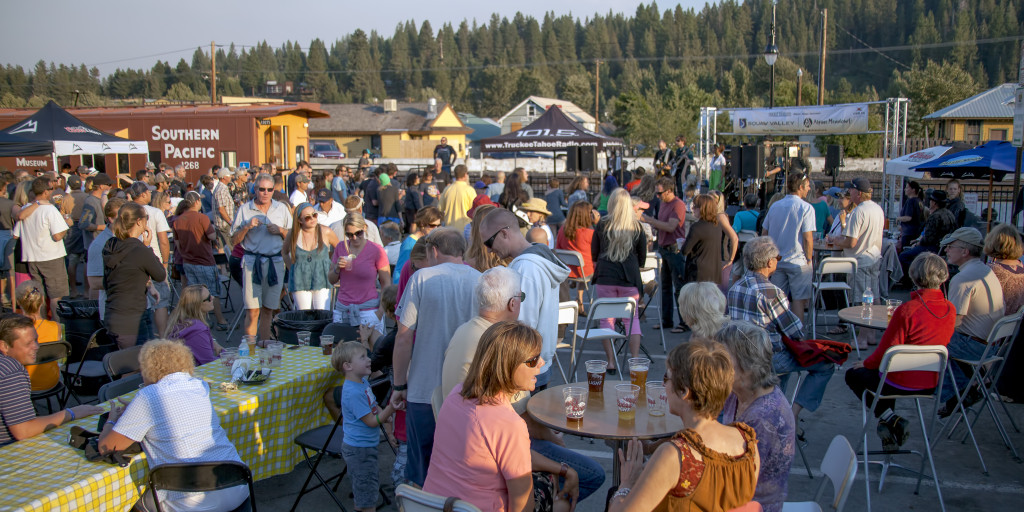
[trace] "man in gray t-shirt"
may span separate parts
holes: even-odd
[[[397,408],[405,408],[408,443],[408,459],[406,478],[420,485],[425,481],[434,435],[434,418],[431,406],[431,398],[435,389],[441,385],[444,354],[456,330],[475,316],[477,307],[473,291],[481,274],[472,267],[464,264],[462,258],[466,245],[462,234],[450,228],[440,228],[432,231],[426,238],[428,267],[417,271],[410,279],[395,313],[399,320],[393,358],[393,387],[392,404]]]

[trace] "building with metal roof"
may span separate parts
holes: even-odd
[[[993,88],[924,116],[924,120],[937,122],[937,134],[939,139],[962,141],[975,144],[996,140],[1011,140],[1013,126],[1014,94],[1017,84],[1007,83]]]

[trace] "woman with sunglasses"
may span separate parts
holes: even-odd
[[[516,322],[505,321],[493,324],[482,335],[463,383],[456,385],[445,399],[437,418],[433,451],[423,490],[444,496],[457,496],[485,511],[569,510],[571,503],[564,492],[555,493],[551,472],[558,473],[562,466],[543,457],[535,463],[531,456],[529,435],[526,424],[513,407],[511,399],[519,393],[532,391],[544,362],[540,355],[542,339],[538,331]],[[543,501],[535,507],[535,496],[541,497]]]
[[[399,255],[395,266],[396,272],[393,278],[393,283],[397,285],[401,276],[401,271],[409,257],[409,256],[416,241],[426,236],[435,229],[441,226],[443,214],[437,207],[431,206],[420,208],[415,214],[412,220],[412,224],[415,228],[401,243],[399,251]]]
[[[163,334],[165,338],[182,340],[191,351],[197,365],[201,365],[216,360],[224,348],[213,339],[208,322],[209,314],[213,309],[214,304],[217,300],[203,284],[194,284],[185,287],[182,291],[177,306],[172,312],[169,318],[167,331]]]
[[[375,313],[379,305],[377,283],[382,289],[390,283],[390,268],[386,253],[382,246],[366,239],[366,222],[360,213],[349,213],[343,222],[343,228],[345,239],[336,246],[328,275],[329,284],[340,284],[334,308],[333,323],[346,323],[352,326],[365,326],[377,329],[380,333],[384,334],[384,324]]]
[[[285,238],[283,254],[285,264],[289,269],[288,288],[293,297],[296,310],[329,310],[331,286],[327,279],[331,264],[331,251],[338,243],[337,236],[329,229],[324,229],[318,221],[318,213],[310,203],[301,203],[294,211],[294,217],[291,230]]]
[[[143,206],[133,202],[127,202],[118,212],[114,225],[114,237],[107,241],[102,252],[104,269],[103,285],[106,292],[105,314],[104,319],[108,332],[122,349],[141,344],[153,337],[153,311],[148,306],[150,296],[154,304],[159,301],[159,295],[152,283],[164,281],[167,277],[166,268],[149,246],[155,233],[148,229],[148,216]]]

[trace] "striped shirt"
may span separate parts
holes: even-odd
[[[35,418],[35,412],[30,397],[30,381],[26,368],[13,358],[0,354],[0,447],[9,444],[15,441],[10,431],[10,426],[20,424]]]
[[[767,330],[776,352],[781,350],[781,332],[793,339],[801,338],[802,324],[799,318],[790,310],[788,300],[784,291],[772,283],[760,273],[750,271],[730,288],[728,294],[728,310],[730,319],[748,321]]]

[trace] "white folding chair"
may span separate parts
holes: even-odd
[[[1019,312],[998,320],[989,333],[986,347],[980,358],[974,360],[951,358],[951,362],[955,362],[968,367],[973,372],[967,384],[958,394],[961,404],[973,386],[978,386],[984,397],[978,405],[973,419],[968,426],[973,427],[977,422],[983,410],[988,409],[995,425],[1006,447],[1011,450],[1016,460],[1020,458],[1006,428],[993,405],[993,400],[998,400],[1003,406],[1004,411],[1014,427],[1019,432],[1007,410],[996,387],[1004,365],[1020,325],[1022,314]],[[946,426],[950,425],[948,437],[951,437],[961,420],[968,420],[967,412],[973,410],[975,406],[963,407],[939,432],[945,431]],[[969,435],[976,445],[972,428],[968,428],[961,442],[965,442]],[[980,451],[978,453],[983,471],[987,476],[988,471]]]
[[[657,310],[658,315],[654,320],[660,327],[661,323],[661,287],[660,280],[661,258],[659,251],[647,252],[645,265],[641,270],[641,280],[644,284],[645,293],[641,298],[642,304],[639,315],[644,316],[649,309]],[[664,352],[667,354],[667,346],[664,334],[665,329],[657,329],[660,337]],[[648,294],[648,287],[653,282],[653,288]]]
[[[570,348],[570,367],[575,367],[576,355],[576,345],[578,322],[578,304],[574,301],[565,301],[559,303],[558,326],[567,325],[565,335],[560,339],[556,346],[556,351],[554,355],[555,362],[563,379],[563,383],[569,383],[565,371],[558,355],[558,350]],[[567,344],[565,339],[570,336],[569,330],[571,330],[571,341]]]
[[[796,372],[797,376],[796,382],[792,394],[787,399],[791,406],[795,401],[796,397],[808,373],[804,371]],[[796,448],[802,460],[807,473],[808,478],[814,479],[811,468],[804,451],[800,439],[796,437],[795,442]],[[786,389],[780,387],[785,396]],[[780,378],[787,374],[777,374]]]
[[[856,476],[857,470],[857,456],[849,442],[843,435],[835,435],[821,463],[821,471],[827,478],[822,481],[816,493],[814,501],[802,502],[784,502],[782,512],[818,512],[822,510],[818,502],[824,494],[827,482],[831,481],[833,488],[833,498],[830,509],[840,512],[843,510]]]
[[[584,263],[583,257],[581,253],[577,251],[560,249],[553,250],[555,255],[560,261],[568,266],[573,267],[580,270],[581,274],[583,273]],[[589,282],[593,276],[591,275],[585,275],[582,277],[568,277],[567,281],[575,283],[577,287],[582,285],[583,290],[583,294],[585,298],[589,295],[592,303],[593,296],[589,287]]]
[[[850,295],[852,291],[850,284],[856,275],[857,267],[857,262],[855,258],[826,257],[821,260],[812,285],[812,302],[811,306],[812,320],[812,338],[817,338],[816,331],[817,302],[821,300],[824,313],[824,306],[823,291],[841,291],[848,305],[852,304]],[[848,276],[846,281],[841,280],[825,281],[825,276]],[[861,352],[857,348],[858,358]],[[854,343],[855,349],[858,344]]]
[[[575,351],[576,357],[572,369],[572,378],[575,383],[577,368],[581,358],[583,346],[589,341],[611,341],[613,350],[616,351],[615,342],[628,340],[632,333],[632,320],[636,311],[636,302],[633,298],[625,297],[617,297],[615,298],[600,298],[593,301],[586,321],[584,334],[580,338],[579,349]],[[604,319],[622,319],[626,325],[625,334],[619,332],[613,329],[594,327],[595,322]],[[620,378],[624,367],[616,355]]]
[[[915,454],[922,457],[921,465],[918,471],[918,481],[914,493],[918,495],[924,474],[924,465],[927,460],[931,469],[930,477],[935,483],[941,510],[946,512],[936,471],[929,434],[934,428],[943,380],[946,373],[952,373],[947,368],[948,353],[945,346],[937,345],[897,345],[887,349],[879,366],[879,370],[882,374],[877,390],[866,390],[861,396],[863,428],[861,434],[862,451],[865,476],[865,486],[868,512],[871,508],[871,498],[869,464],[876,463],[882,466],[879,484],[880,493],[889,467],[898,467],[912,472],[914,470],[892,463],[893,455]],[[924,454],[909,450],[874,452],[885,456],[883,461],[870,461],[868,447],[868,430],[872,427],[868,412],[874,410],[878,402],[884,399],[898,400],[905,399],[913,399],[915,404],[925,450]],[[889,372],[917,371],[930,372],[937,374],[937,386],[933,391],[923,390],[918,393],[885,395],[883,392]],[[930,426],[926,425],[921,405],[921,399],[933,398]],[[869,403],[867,398],[869,394],[874,397]]]
[[[468,502],[452,497],[445,497],[426,492],[406,484],[399,484],[395,490],[396,501],[399,509],[405,512],[429,512],[450,510],[454,512],[482,512],[479,508]]]

